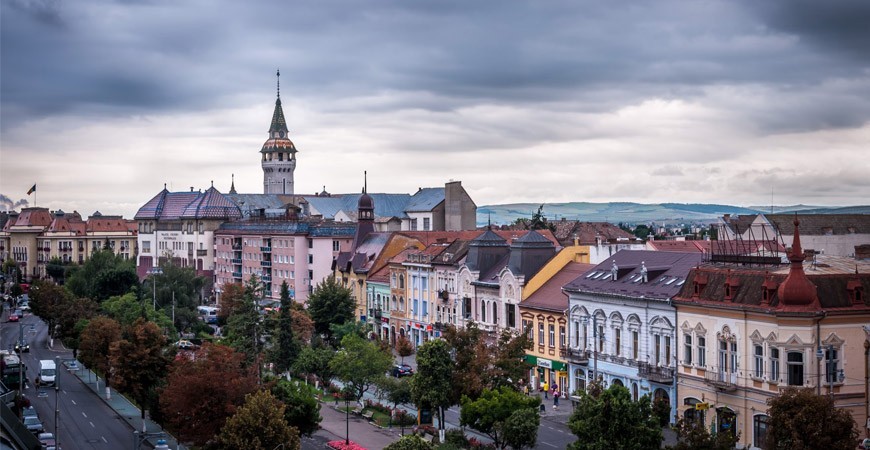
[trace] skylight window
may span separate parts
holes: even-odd
[[[594,279],[598,279],[602,275],[606,273],[607,272],[598,272],[591,278]]]
[[[595,272],[591,272],[588,274],[587,274],[585,278],[587,278],[587,279],[592,277],[598,273],[596,270]]]
[[[665,285],[669,285],[675,282],[678,278],[674,277],[668,281],[663,284]]]
[[[680,280],[677,284],[677,286],[681,286],[685,283],[685,279]]]

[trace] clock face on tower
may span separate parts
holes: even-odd
[[[285,133],[284,131],[280,131],[279,135],[282,139],[283,138],[285,137]]]

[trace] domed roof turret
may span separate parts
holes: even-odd
[[[794,223],[794,235],[791,253],[788,255],[791,262],[791,267],[788,275],[778,289],[779,306],[783,308],[805,308],[814,306],[819,306],[819,301],[816,287],[809,279],[803,269],[803,262],[805,259],[800,241],[799,228],[800,221],[795,216]]]

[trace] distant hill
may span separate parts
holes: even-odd
[[[624,223],[646,223],[650,222],[687,223],[698,222],[707,223],[714,222],[724,214],[747,214],[770,213],[772,207],[742,207],[730,205],[712,204],[674,203],[646,204],[627,202],[594,203],[586,202],[572,202],[568,203],[544,203],[544,214],[550,221],[563,219],[599,222]],[[490,216],[493,224],[508,224],[519,218],[529,218],[539,207],[540,203],[517,203],[498,205],[485,205],[477,208],[477,226],[485,226]],[[820,206],[794,205],[792,206],[773,206],[773,212],[778,213],[796,212],[818,214],[870,214],[870,206],[859,206],[828,208]]]

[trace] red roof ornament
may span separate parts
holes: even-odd
[[[789,256],[791,263],[791,267],[788,276],[778,288],[779,308],[816,309],[820,307],[816,286],[812,283],[806,275],[803,269],[803,262],[805,258],[800,242],[799,227],[800,222],[795,215],[794,226],[795,226],[792,250]]]

